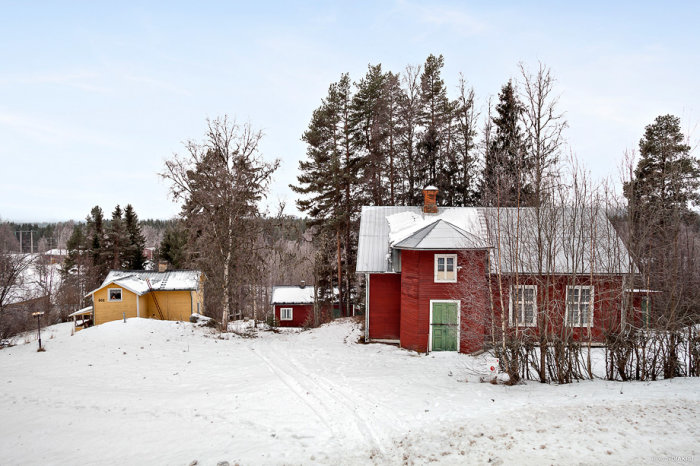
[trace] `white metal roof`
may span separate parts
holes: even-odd
[[[90,292],[90,294],[111,284],[122,287],[138,295],[142,295],[149,292],[149,286],[146,280],[150,280],[153,291],[193,291],[198,289],[201,275],[201,271],[191,270],[174,270],[162,272],[146,271],[122,271],[112,270],[108,274],[102,284],[96,289]]]
[[[515,273],[539,273],[582,274],[593,272],[599,274],[619,274],[636,271],[625,247],[603,210],[575,209],[567,207],[542,209],[522,208],[439,207],[437,214],[425,214],[418,206],[375,206],[363,207],[361,216],[356,271],[360,273],[379,273],[390,272],[390,260],[392,249],[468,249],[478,247],[491,247],[490,272]]]
[[[438,219],[424,227],[402,240],[392,244],[393,249],[443,250],[485,249],[490,247],[487,242],[482,238],[464,230],[442,219]]]

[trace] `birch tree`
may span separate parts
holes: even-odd
[[[279,165],[279,160],[266,161],[260,150],[261,132],[255,130],[248,124],[241,125],[225,117],[208,121],[204,142],[189,141],[185,144],[186,152],[182,155],[176,154],[165,163],[165,169],[161,176],[171,182],[171,193],[174,199],[182,203],[181,215],[195,247],[196,262],[202,266],[210,281],[220,286],[221,323],[223,330],[227,329],[232,310],[231,298],[234,294],[235,277],[241,277],[243,269],[255,269],[254,250],[246,249],[250,244],[250,239],[257,237],[255,230],[260,223],[255,221],[260,215],[260,202],[266,197],[272,175]]]

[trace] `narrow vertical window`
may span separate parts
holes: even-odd
[[[536,286],[532,285],[521,285],[513,287],[511,297],[511,325],[515,325],[516,318],[518,326],[536,326],[537,322],[536,293]]]
[[[566,292],[567,296],[566,301],[566,321],[569,326],[580,327],[592,327],[593,315],[592,299],[593,295],[593,287],[589,286],[568,286]]]

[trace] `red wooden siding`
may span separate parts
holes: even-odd
[[[402,274],[376,274],[370,276],[370,309],[369,313],[370,339],[396,339],[397,331],[402,347],[421,352],[427,351],[429,342],[431,300],[455,300],[460,302],[460,352],[469,353],[481,349],[489,336],[492,320],[490,296],[492,297],[494,325],[500,332],[501,318],[501,302],[506,316],[508,332],[515,332],[515,327],[510,325],[509,316],[511,287],[516,281],[513,276],[503,276],[499,283],[498,277],[486,275],[486,251],[463,251],[458,254],[457,283],[434,283],[434,255],[449,254],[455,251],[425,251],[403,250],[401,260]],[[519,330],[536,339],[544,329],[549,335],[585,341],[603,342],[607,333],[621,330],[621,311],[624,298],[622,276],[560,275],[545,277],[522,275],[516,280],[520,285],[537,285],[537,327],[519,326]],[[593,320],[590,328],[569,326],[565,324],[567,286],[593,286]],[[631,323],[640,324],[638,299],[633,303],[636,312],[630,317]]]
[[[275,318],[281,327],[301,327],[308,323],[306,319],[313,319],[313,304],[277,304],[274,306]],[[292,308],[292,320],[280,320],[280,308]]]
[[[402,250],[400,341],[402,347],[422,352],[427,352],[430,326],[430,300],[460,300],[460,352],[472,352],[482,347],[484,335],[483,311],[488,309],[488,285],[485,272],[485,251],[466,251],[458,254],[457,265],[457,283],[434,283],[434,255],[439,254],[451,254],[455,251],[420,251]]]
[[[518,283],[524,285],[537,285],[537,327],[531,327],[519,326],[519,330],[536,338],[544,328],[551,335],[563,338],[571,337],[576,340],[585,341],[589,340],[589,328],[568,326],[565,322],[566,310],[566,292],[567,286],[593,286],[593,319],[590,331],[592,341],[603,342],[607,332],[620,330],[622,297],[622,278],[618,276],[594,276],[592,280],[590,276],[575,276],[559,275],[546,277],[518,276]],[[511,287],[515,282],[515,277],[502,277],[503,306],[508,322]],[[497,276],[492,278],[492,283],[495,313],[497,321],[500,325],[501,303]],[[508,323],[509,332],[514,332],[514,327]]]
[[[371,274],[369,280],[369,330],[371,339],[379,339],[398,340],[400,335],[400,325],[401,283],[401,275],[397,274]]]

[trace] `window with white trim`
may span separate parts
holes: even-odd
[[[285,321],[289,321],[293,319],[293,308],[280,308],[280,320]]]
[[[118,302],[122,301],[122,289],[120,288],[109,288],[108,291],[108,301],[111,302]]]
[[[514,326],[517,318],[517,326],[536,326],[537,312],[536,298],[537,296],[537,289],[536,285],[518,285],[511,288],[511,317],[510,322]]]
[[[435,254],[435,265],[434,282],[451,282],[453,283],[457,281],[457,254]]]
[[[593,310],[592,302],[593,296],[593,287],[589,286],[567,286],[566,293],[566,319],[567,325],[575,327],[590,327],[592,324]]]

